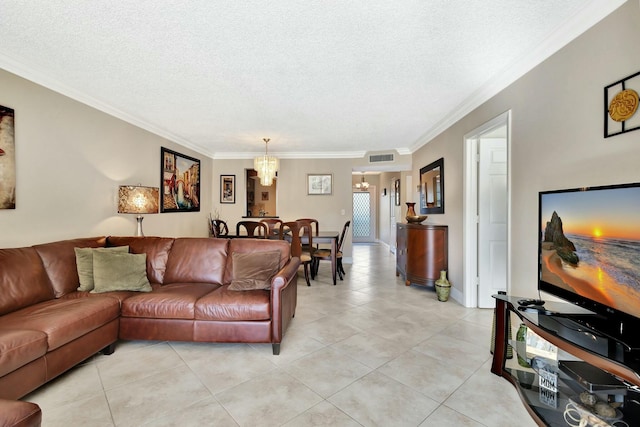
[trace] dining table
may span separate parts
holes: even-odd
[[[337,246],[339,238],[340,232],[338,231],[320,231],[316,234],[313,234],[312,239],[313,244],[321,243],[326,244],[331,244],[331,266],[333,285],[336,285],[337,267]],[[301,237],[302,242],[304,243],[305,239],[304,237]]]

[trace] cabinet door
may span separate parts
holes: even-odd
[[[446,229],[429,227],[422,229],[411,229],[407,238],[407,273],[408,279],[417,283],[433,286],[440,275],[440,270],[447,270],[446,235]]]

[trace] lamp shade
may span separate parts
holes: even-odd
[[[159,187],[150,187],[135,185],[119,186],[118,209],[118,213],[141,214],[154,214],[159,212]]]

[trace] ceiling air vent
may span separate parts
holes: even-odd
[[[389,162],[393,162],[394,160],[394,155],[392,154],[377,154],[375,155],[370,155],[369,158],[369,163]]]

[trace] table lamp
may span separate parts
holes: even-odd
[[[144,236],[142,229],[143,214],[156,214],[159,210],[159,187],[149,187],[138,185],[124,185],[119,187],[118,198],[118,213],[137,214],[137,229],[136,236]]]

